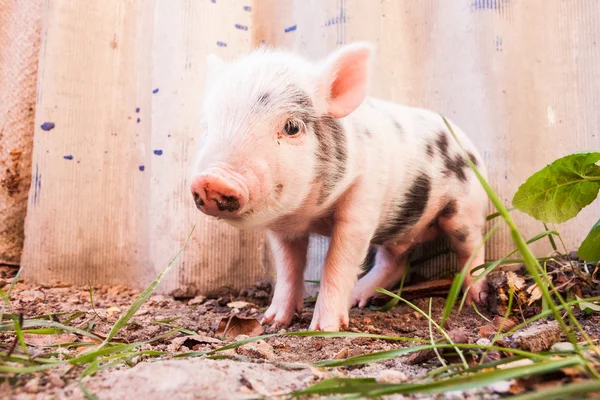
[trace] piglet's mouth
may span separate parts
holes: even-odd
[[[249,196],[248,190],[244,182],[232,174],[232,173],[221,168],[211,168],[194,177],[190,187],[194,201],[198,209],[206,215],[227,219],[236,219],[245,213],[244,207],[246,206]]]

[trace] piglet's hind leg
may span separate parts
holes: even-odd
[[[484,277],[474,282],[477,275],[481,274],[480,270],[472,276],[471,271],[478,266],[484,264],[484,246],[477,250],[483,239],[482,235],[485,219],[482,212],[475,206],[475,211],[467,206],[458,210],[456,214],[450,217],[440,217],[439,222],[441,228],[449,235],[452,246],[458,257],[458,260],[462,268],[468,269],[463,286],[463,290],[468,290],[466,304],[470,305],[472,301],[480,305],[484,305],[487,303],[488,287]],[[470,257],[476,252],[469,265],[466,265]]]
[[[360,308],[364,308],[372,297],[376,294],[375,288],[380,287],[388,289],[396,283],[401,280],[406,264],[406,257],[396,257],[387,249],[382,247],[378,249],[374,267],[364,276],[359,280],[354,290],[352,300],[352,306],[356,305]]]

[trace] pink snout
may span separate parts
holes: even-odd
[[[237,216],[247,203],[248,199],[248,191],[243,182],[224,171],[206,171],[194,178],[191,184],[191,191],[196,205],[199,210],[208,215],[227,218]]]

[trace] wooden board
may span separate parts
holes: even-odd
[[[264,42],[293,49],[316,60],[341,44],[371,39],[377,46],[372,94],[382,98],[439,111],[463,127],[479,147],[489,168],[490,182],[507,206],[516,190],[528,176],[556,158],[578,150],[599,149],[600,57],[596,43],[600,3],[535,0],[520,2],[505,0],[416,1],[400,0],[365,1],[351,0],[257,0],[245,2],[218,0],[108,0],[91,4],[62,0],[45,2],[33,165],[34,176],[43,184],[31,186],[24,264],[26,278],[43,281],[58,279],[79,283],[126,283],[136,286],[146,285],[178,250],[194,223],[198,224],[192,243],[160,290],[207,291],[223,285],[242,287],[272,273],[263,234],[238,231],[195,211],[189,197],[186,180],[202,99],[205,55],[212,51],[228,59]],[[558,227],[569,250],[577,246],[600,214],[600,202],[596,202],[572,221]],[[312,242],[306,278],[317,279],[327,240],[318,237]],[[514,247],[504,227],[487,246],[488,258],[502,257]],[[542,224],[515,211],[515,219],[528,239],[542,230]],[[456,266],[450,255],[429,263],[425,270],[434,275]],[[551,251],[547,242],[539,242],[533,247],[540,257]],[[49,120],[57,127],[48,133],[38,127]]]

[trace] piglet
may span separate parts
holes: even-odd
[[[319,293],[310,330],[335,331],[349,326],[349,310],[354,304],[364,308],[378,287],[388,288],[399,281],[412,247],[442,234],[448,235],[461,265],[470,270],[484,262],[484,249],[476,250],[482,239],[488,202],[486,194],[466,160],[470,158],[483,176],[487,176],[481,157],[473,144],[457,126],[449,122],[464,150],[459,147],[439,114],[424,109],[408,107],[367,96],[374,47],[369,42],[356,42],[339,48],[324,59],[314,62],[290,52],[263,47],[232,61],[225,61],[213,55],[208,56],[203,134],[192,166],[191,191],[197,208],[206,215],[217,217],[240,229],[265,229],[275,259],[277,278],[272,302],[262,320],[277,327],[287,326],[303,306],[303,279],[310,233],[329,236],[331,241],[324,263]],[[469,288],[468,302],[486,302],[486,285],[482,278]],[[376,250],[375,266],[357,282],[362,263],[370,249]],[[467,273],[465,288],[474,278]],[[472,263],[464,265],[475,251]]]

